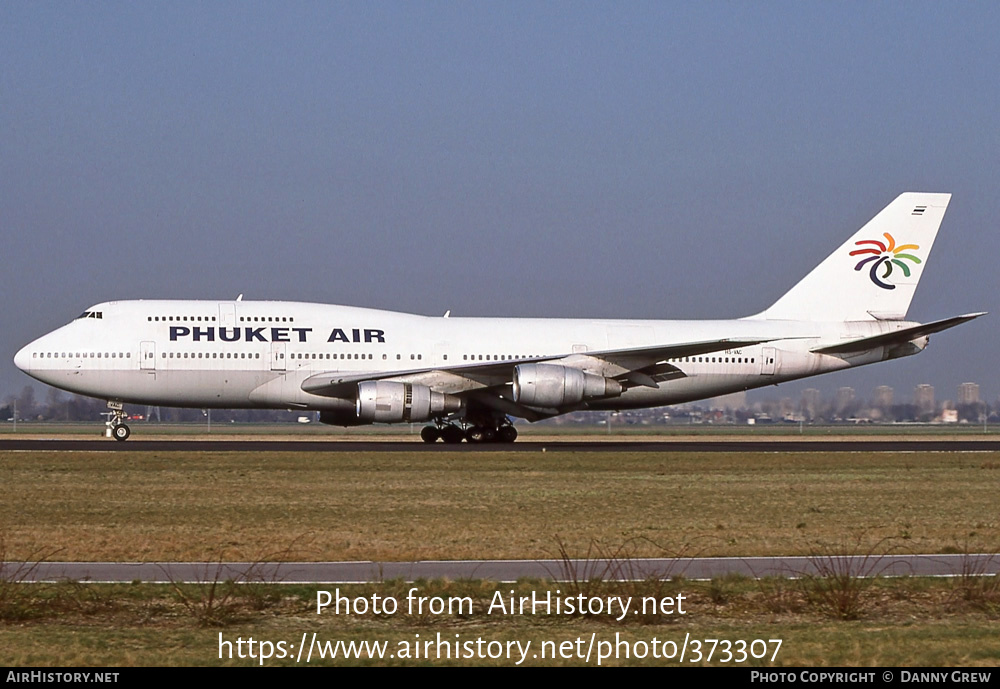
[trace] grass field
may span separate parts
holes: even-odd
[[[304,665],[307,655],[294,653],[301,639],[314,635],[323,644],[374,642],[387,643],[389,653],[377,658],[371,648],[352,659],[313,656],[311,665],[436,665],[447,664],[513,666],[522,656],[526,665],[714,665],[736,667],[845,666],[1000,666],[1000,639],[995,632],[1000,603],[996,581],[910,579],[857,581],[837,591],[852,603],[845,609],[821,595],[822,582],[728,578],[707,582],[684,581],[562,585],[528,580],[505,586],[481,581],[381,582],[373,585],[340,587],[341,595],[370,600],[373,594],[401,602],[396,614],[316,614],[316,586],[242,586],[226,582],[204,586],[59,584],[0,588],[0,663],[6,666],[241,665]],[[495,593],[526,595],[554,590],[564,594],[643,596],[685,595],[685,615],[646,615],[619,622],[613,615],[495,614],[489,610]],[[421,595],[468,599],[471,607],[462,613],[412,614],[405,606],[407,592],[416,585]],[[237,639],[271,642],[273,655],[266,660],[238,655]],[[490,645],[480,657],[454,655],[454,642],[463,650],[480,640]],[[499,653],[509,641],[532,652],[505,656]],[[677,651],[686,639],[699,641],[700,653],[690,644],[684,662]],[[286,657],[277,656],[277,642],[293,647]],[[416,657],[416,645],[430,641],[432,646]],[[406,646],[410,658],[391,657]],[[661,657],[653,657],[653,645],[659,642]],[[588,646],[597,649],[588,659]],[[440,638],[447,648],[435,647]],[[500,657],[485,657],[492,650]]]
[[[609,548],[634,541],[643,555],[749,556],[806,554],[815,549],[875,548],[881,542],[907,552],[997,551],[1000,539],[996,491],[1000,477],[1000,453],[749,453],[452,453],[432,454],[401,451],[385,453],[0,453],[0,477],[6,494],[0,506],[0,533],[10,556],[22,557],[42,549],[64,560],[203,560],[230,559],[381,560],[552,557],[562,541],[571,555],[584,556],[595,542]]]
[[[616,552],[639,555],[730,555],[937,552],[999,552],[1000,518],[996,501],[1000,453],[574,453],[570,452],[443,454],[406,452],[382,453],[0,453],[0,546],[2,559],[121,560],[531,558]],[[682,592],[689,598],[689,615],[619,622],[598,615],[491,617],[483,612],[498,585],[490,582],[417,582],[422,595],[470,595],[478,606],[472,615],[315,615],[315,587],[244,585],[162,586],[26,585],[0,579],[0,663],[8,665],[255,664],[255,660],[218,658],[218,637],[293,641],[314,632],[323,640],[409,642],[441,633],[446,638],[532,641],[536,650],[547,640],[659,641],[685,638],[783,639],[776,665],[1000,665],[998,581],[964,577],[957,580],[874,580],[870,583],[727,579],[708,582],[569,583],[562,590],[635,596]],[[510,659],[367,659],[340,662],[511,665]],[[352,595],[404,596],[409,584],[382,582],[366,587],[344,587]],[[597,664],[577,657],[529,659],[528,664]],[[605,660],[608,665],[677,663],[648,657]],[[518,593],[549,590],[546,582],[519,582]]]

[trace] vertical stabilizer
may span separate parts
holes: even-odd
[[[951,197],[951,194],[906,192],[899,196],[769,308],[750,318],[781,320],[841,321],[904,319]]]

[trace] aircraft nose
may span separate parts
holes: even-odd
[[[14,361],[16,367],[24,372],[28,372],[30,368],[31,356],[30,345],[23,348],[15,354]]]

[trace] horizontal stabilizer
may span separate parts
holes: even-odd
[[[825,354],[844,354],[868,350],[879,347],[905,343],[938,332],[951,328],[984,315],[987,312],[980,312],[945,319],[882,334],[816,348],[810,351]]]

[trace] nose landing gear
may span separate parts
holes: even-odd
[[[123,403],[114,401],[108,401],[107,405],[110,410],[108,421],[106,423],[109,429],[111,437],[120,442],[128,439],[130,435],[130,429],[124,422],[125,415],[123,409]]]

